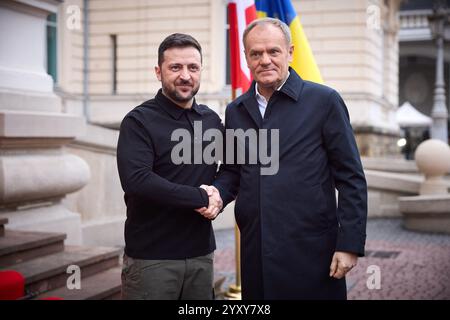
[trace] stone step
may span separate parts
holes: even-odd
[[[0,218],[0,237],[3,237],[4,235],[5,230],[5,226],[8,222],[8,219],[6,218]]]
[[[0,268],[9,265],[9,266],[27,261],[37,257],[41,257],[50,254],[62,251],[64,250],[64,240],[66,239],[66,235],[61,233],[51,233],[26,231],[6,230],[4,237],[0,237]]]
[[[121,267],[115,267],[89,277],[81,277],[81,288],[69,290],[66,286],[49,291],[34,298],[37,299],[41,299],[49,297],[58,297],[67,300],[97,300],[120,299],[121,285]]]
[[[119,262],[119,256],[123,249],[104,247],[92,247],[66,246],[64,251],[52,254],[7,267],[1,269],[8,270],[14,270],[20,272],[25,278],[25,286],[26,292],[29,297],[35,296],[51,290],[65,286],[72,273],[67,273],[68,266],[73,265],[80,267],[81,273],[81,278],[85,278],[111,268],[118,266]]]
[[[81,277],[81,288],[70,290],[66,286],[45,292],[32,299],[43,299],[49,297],[58,297],[64,300],[117,300],[121,299],[121,272],[122,268],[119,266],[85,278]],[[223,299],[224,294],[225,292],[222,287],[226,277],[214,277],[214,288],[216,299]]]

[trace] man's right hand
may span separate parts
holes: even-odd
[[[199,186],[207,192],[209,199],[209,201],[208,208],[204,207],[203,208],[195,209],[198,212],[204,216],[204,217],[212,220],[215,219],[218,214],[222,208],[223,204],[219,191],[213,186],[203,185]]]

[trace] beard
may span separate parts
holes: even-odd
[[[199,90],[200,85],[198,83],[195,87],[195,85],[193,81],[184,81],[182,80],[176,81],[174,86],[170,86],[165,83],[163,78],[162,80],[162,85],[164,93],[172,100],[176,102],[183,103],[190,101],[197,93]],[[178,86],[182,85],[190,86],[191,90],[188,95],[184,95],[177,90],[177,86]]]

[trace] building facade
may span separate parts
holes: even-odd
[[[47,16],[56,13],[62,1],[51,0],[45,1],[0,1],[0,184],[0,219],[7,218],[11,229],[63,232],[67,234],[67,244],[80,244],[82,240],[81,226],[82,220],[79,212],[70,210],[63,203],[66,194],[79,190],[86,185],[90,177],[89,165],[83,159],[68,152],[66,147],[76,136],[84,133],[85,127],[84,118],[62,112],[61,98],[54,93],[53,80],[47,73],[46,66],[47,54],[46,45]]]
[[[60,199],[67,210],[79,213],[80,237],[85,244],[115,244],[123,242],[123,224],[125,217],[125,208],[115,162],[115,150],[120,122],[127,112],[142,102],[154,96],[160,85],[154,73],[159,43],[168,35],[175,32],[189,33],[199,40],[203,48],[204,67],[198,101],[207,104],[222,116],[231,96],[228,71],[229,59],[227,52],[227,0],[67,0],[62,2],[53,1],[53,9],[42,16],[40,27],[28,35],[38,43],[29,48],[17,48],[31,52],[39,47],[39,69],[46,81],[37,81],[22,91],[21,97],[33,97],[35,89],[45,85],[44,91],[59,102],[54,110],[74,121],[61,126],[72,130],[70,137],[76,139],[60,146],[61,150],[87,163],[90,170],[82,189]],[[396,142],[401,133],[394,117],[399,103],[399,44],[398,40],[400,0],[293,0],[325,83],[339,91],[347,104],[361,154],[370,157],[400,157]],[[232,207],[227,215],[223,215],[215,222],[217,226],[233,226]],[[3,33],[4,37],[15,35],[11,25]],[[25,103],[23,107],[38,112],[37,105]],[[86,127],[76,127],[76,119],[86,120]],[[29,3],[30,1],[8,0],[11,5]],[[54,103],[43,102],[42,112]],[[25,60],[32,57],[16,55],[12,58]],[[54,87],[45,73],[45,69],[53,77]],[[31,1],[44,6],[51,1]],[[30,146],[25,146],[22,152],[32,153]],[[7,109],[9,105],[2,102],[0,109]],[[2,55],[2,64],[11,64]],[[76,181],[75,177],[70,177],[67,181]],[[74,187],[63,194],[75,191]],[[2,81],[0,87],[7,88]]]
[[[58,86],[66,96],[65,107],[68,112],[85,113],[91,122],[116,129],[127,111],[156,92],[160,85],[155,76],[153,69],[156,64],[158,44],[169,34],[175,32],[188,32],[200,41],[204,50],[204,70],[199,100],[208,104],[221,114],[230,98],[230,90],[227,81],[228,64],[227,43],[227,0],[174,0],[164,1],[68,0],[60,7],[59,36],[62,42],[59,47],[58,72]],[[333,87],[341,93],[348,105],[362,155],[385,156],[397,154],[393,137],[399,135],[394,113],[398,105],[398,21],[397,17],[400,1],[360,0],[345,1],[325,0],[298,0],[293,3],[298,12],[326,85]],[[78,9],[80,21],[77,27],[67,28],[76,15]],[[89,101],[83,106],[83,94],[87,94]],[[84,47],[83,37],[87,37],[88,49]],[[88,17],[87,25],[82,19]],[[88,68],[84,75],[84,64]]]
[[[415,0],[406,2],[402,5],[399,18],[401,26],[399,34],[400,57],[399,64],[399,100],[400,104],[408,102],[425,115],[432,117],[436,90],[437,56],[438,51],[437,47],[436,38],[430,20],[433,20],[435,6],[439,4],[446,10],[446,14],[444,26],[444,43],[442,51],[443,57],[443,77],[445,93],[445,106],[448,114],[450,102],[450,47],[448,43],[450,39],[450,26],[449,15],[450,1],[431,1]],[[419,143],[422,139],[421,135],[428,136],[428,132],[421,130],[408,130],[417,137],[411,137]],[[447,131],[447,141],[449,141],[450,136]],[[450,123],[447,117],[447,129]]]

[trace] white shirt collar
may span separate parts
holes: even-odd
[[[259,109],[262,116],[263,118],[264,116],[266,107],[267,107],[268,102],[264,96],[259,93],[258,89],[258,85],[259,84],[255,83],[255,94]],[[283,86],[286,82],[289,77],[290,73],[289,71],[288,74],[286,78],[282,83],[277,89],[278,92]]]
[[[264,102],[265,100],[267,105],[267,102],[264,96],[259,93],[258,89],[258,85],[255,81],[255,88],[256,96],[257,100],[262,98]],[[288,71],[288,75],[287,76],[280,86],[277,89],[278,92],[283,86],[286,82],[290,75],[290,71]]]

